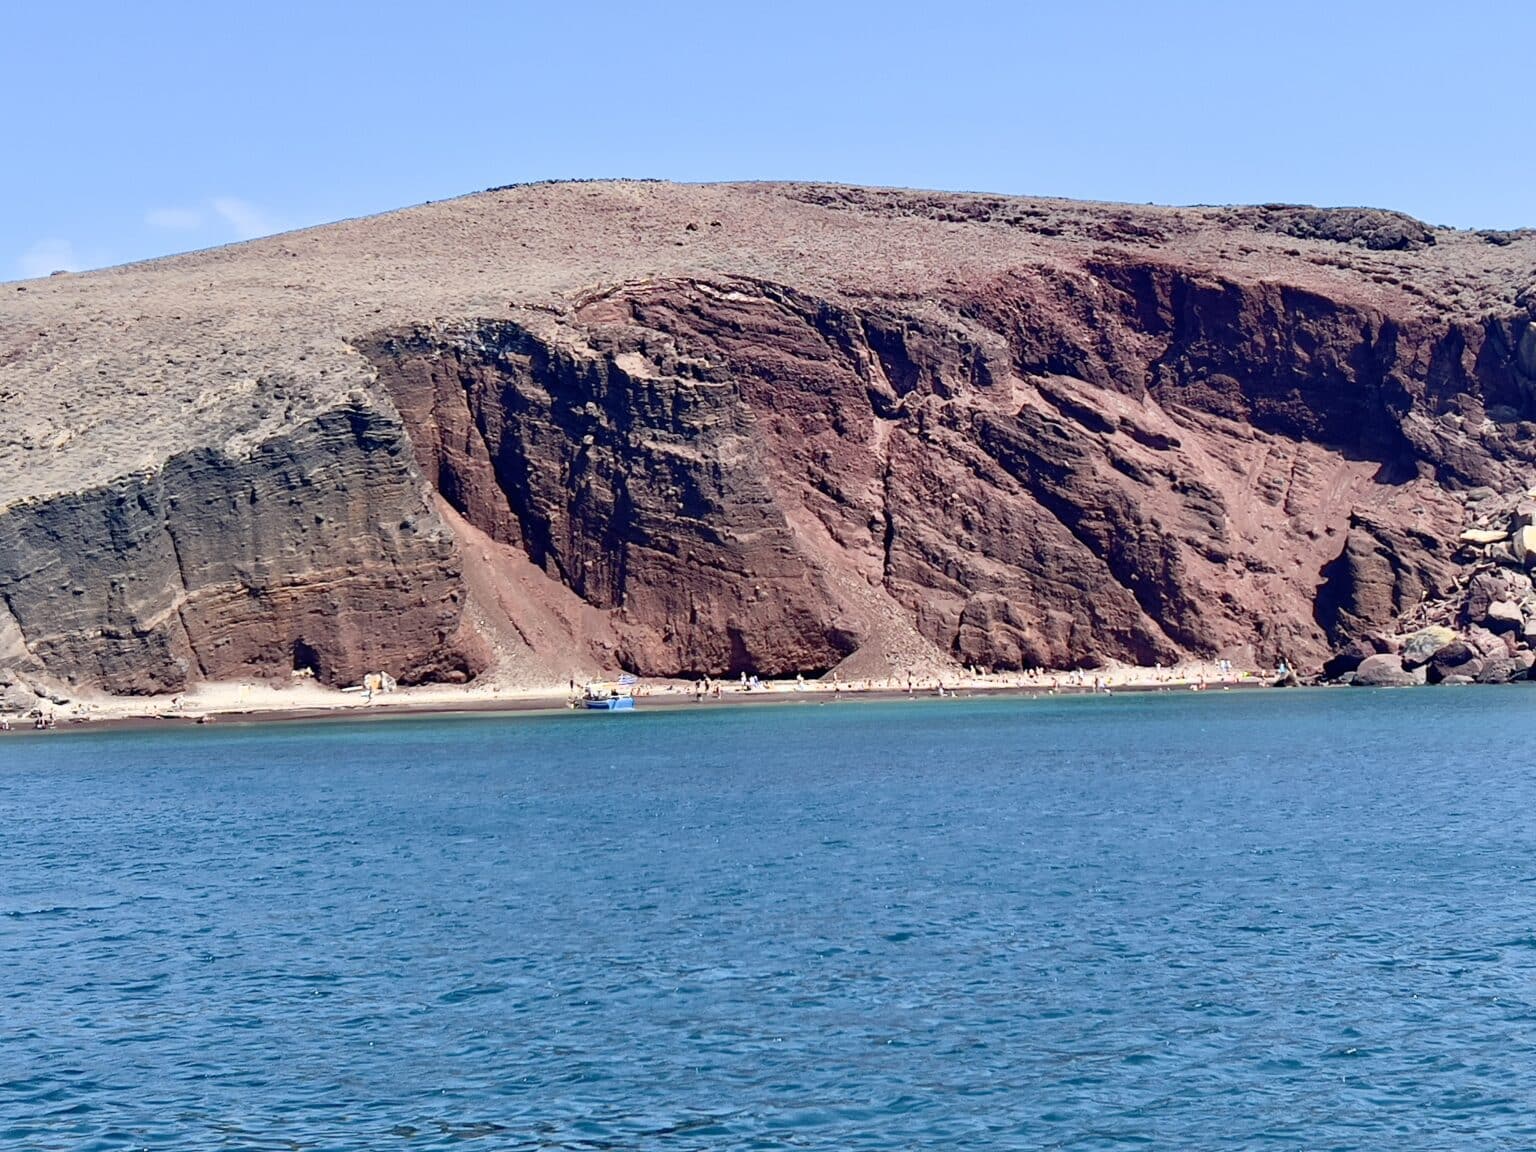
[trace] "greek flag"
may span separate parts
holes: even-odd
[[[621,685],[633,685],[637,683],[637,678],[635,675],[626,673],[621,675],[618,679],[617,683]]]

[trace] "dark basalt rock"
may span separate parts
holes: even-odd
[[[1302,239],[1319,239],[1343,243],[1358,243],[1371,250],[1412,250],[1435,244],[1434,231],[1418,220],[1401,213],[1369,208],[1322,208],[1300,205],[1269,204],[1258,207],[1233,210],[1236,218],[1260,231],[1271,231]]]
[[[1486,657],[1464,641],[1456,641],[1438,650],[1428,665],[1428,681],[1437,684],[1453,674],[1475,679],[1482,672]]]

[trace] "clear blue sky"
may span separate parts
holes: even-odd
[[[13,0],[0,9],[0,73],[7,96],[5,177],[0,182],[0,278],[126,261],[543,177],[649,176],[686,181],[793,178],[1164,203],[1287,201],[1396,207],[1434,223],[1471,227],[1536,226],[1536,3],[1347,0],[933,3],[772,0],[582,3],[205,0],[198,3]]]

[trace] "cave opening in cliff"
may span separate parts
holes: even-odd
[[[314,648],[300,638],[293,642],[292,651],[292,671],[299,673],[308,673],[318,676],[321,670],[320,665],[320,658]]]

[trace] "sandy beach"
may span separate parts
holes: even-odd
[[[28,712],[0,713],[10,733],[35,731],[39,719],[52,721],[52,730],[130,726],[282,721],[393,715],[557,711],[575,706],[582,686],[569,683],[513,686],[497,683],[403,687],[381,692],[333,688],[297,678],[287,685],[256,681],[207,683],[177,695],[128,697],[82,694],[63,703],[43,702]],[[860,679],[686,681],[643,678],[632,687],[639,710],[719,704],[813,702],[948,696],[1084,694],[1270,687],[1275,677],[1249,671],[1227,670],[1212,662],[1165,668],[1121,667],[1091,671],[935,675]]]

